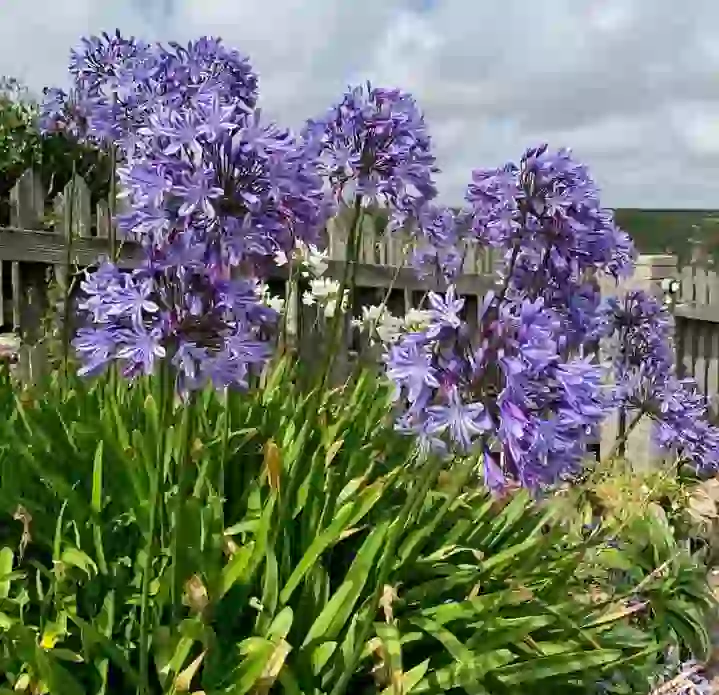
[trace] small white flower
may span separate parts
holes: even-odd
[[[307,245],[300,240],[296,240],[294,258],[300,263],[302,276],[307,278],[311,277],[318,278],[322,276],[328,268],[328,251],[319,249],[313,244]]]
[[[384,343],[392,343],[397,341],[401,336],[403,329],[403,320],[390,314],[385,305],[362,306],[363,315],[361,324],[370,334],[371,339],[377,338]]]
[[[285,300],[280,297],[277,297],[268,295],[263,302],[268,308],[272,309],[278,313],[283,313],[285,306]]]
[[[287,255],[283,250],[279,250],[274,257],[275,264],[280,267],[285,266],[288,262]]]
[[[383,343],[392,343],[396,342],[401,338],[403,331],[402,319],[388,315],[377,325],[376,330],[377,335]]]
[[[405,326],[409,328],[420,329],[428,326],[431,321],[431,315],[429,311],[416,309],[410,309],[405,316],[404,321]]]
[[[318,277],[322,276],[325,273],[329,266],[327,259],[327,251],[320,252],[315,246],[310,246],[309,254],[307,258],[306,265],[309,271],[313,276]]]
[[[662,291],[666,294],[674,294],[678,292],[680,287],[679,282],[675,279],[670,277],[668,278],[664,278],[661,282],[661,287]]]
[[[327,318],[331,318],[335,316],[337,305],[337,300],[333,298],[328,300],[326,304],[324,309],[324,313]]]
[[[340,283],[330,278],[320,278],[311,280],[310,285],[310,292],[317,298],[331,297],[331,295],[335,295],[339,293]]]
[[[368,306],[362,306],[363,321],[367,323],[372,322],[378,321],[380,317],[386,312],[386,308],[381,305],[372,305]]]

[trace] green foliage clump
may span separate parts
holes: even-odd
[[[698,654],[708,646],[701,614],[708,604],[706,584],[663,520],[646,517],[643,535],[616,550],[602,529],[588,535],[572,525],[561,503],[536,504],[523,491],[497,501],[476,484],[476,460],[457,461],[449,472],[432,462],[418,466],[409,443],[386,426],[390,405],[385,387],[366,375],[351,386],[322,395],[300,391],[291,365],[280,360],[251,394],[220,396],[207,391],[188,404],[176,403],[158,380],[116,388],[111,378],[92,385],[56,380],[41,393],[15,391],[6,376],[0,387],[0,668],[10,690],[68,695],[84,693],[403,693],[593,693],[599,680],[615,683],[608,692],[639,692],[669,641]]]
[[[109,156],[94,148],[85,146],[61,134],[41,135],[37,127],[38,105],[25,87],[14,78],[0,78],[0,224],[9,224],[9,195],[18,178],[29,168],[35,168],[40,174],[49,203],[62,191],[72,177],[74,171],[85,179],[89,186],[94,200],[106,198],[108,194],[111,168]]]

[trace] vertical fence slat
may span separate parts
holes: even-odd
[[[5,308],[4,285],[4,262],[0,260],[0,327],[5,326]]]
[[[22,290],[20,267],[20,263],[14,260],[11,264],[12,305],[12,309],[13,331],[19,332],[21,324]]]
[[[342,261],[346,258],[347,240],[346,231],[339,217],[330,221],[328,225],[329,239],[330,243],[329,246],[330,250],[329,257],[333,260]]]
[[[712,268],[707,271],[707,296],[706,300],[708,305],[716,304],[719,303],[719,277],[715,269]]]
[[[108,203],[105,201],[100,201],[96,207],[96,231],[97,237],[105,239],[109,238],[110,224],[110,216]]]
[[[464,261],[462,271],[463,273],[473,275],[478,274],[478,270],[477,265],[478,261],[477,256],[477,247],[474,241],[470,240],[466,242]]]
[[[376,235],[375,244],[375,255],[378,265],[387,265],[387,239],[390,233],[386,231],[380,232],[378,231]]]
[[[707,384],[708,394],[713,412],[716,416],[719,405],[717,401],[717,396],[719,393],[719,324],[712,324],[711,329],[711,341],[710,352],[711,356],[707,376]]]
[[[694,269],[694,275],[695,295],[694,300],[698,306],[704,306],[708,304],[708,300],[707,296],[708,292],[708,284],[707,269],[702,265],[697,265]]]
[[[694,265],[685,265],[681,268],[680,275],[680,288],[679,301],[683,303],[694,301],[695,294],[694,279]]]
[[[31,230],[40,228],[44,217],[44,191],[39,174],[32,169],[28,169],[19,178],[10,193],[10,201],[11,207],[10,224],[14,227]]]
[[[707,394],[706,371],[706,344],[705,346],[706,327],[703,323],[695,322],[691,322],[696,324],[695,343],[695,355],[693,369],[693,375],[699,389],[702,393]]]
[[[375,251],[376,235],[374,221],[370,216],[366,216],[362,221],[361,242],[359,257],[360,262],[373,265],[376,265]]]
[[[693,321],[686,321],[681,323],[683,328],[682,337],[682,350],[681,359],[684,372],[685,375],[690,376],[693,374],[693,336]]]
[[[76,176],[73,183],[67,185],[72,187],[72,238],[88,238],[92,236],[91,230],[92,222],[89,187],[81,177]],[[65,199],[69,200],[70,196],[66,195]],[[68,187],[65,188],[67,193]]]

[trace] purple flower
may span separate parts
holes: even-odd
[[[432,322],[428,330],[428,337],[432,338],[440,334],[444,329],[455,330],[462,326],[462,321],[459,315],[464,306],[464,299],[456,297],[454,286],[450,286],[444,297],[436,293],[429,293],[428,298],[431,308],[430,313]]]
[[[150,376],[154,371],[156,361],[166,355],[166,350],[161,341],[162,336],[158,329],[148,330],[141,328],[135,331],[125,330],[117,332],[118,343],[117,358],[125,363],[125,374],[132,375],[140,372]]]
[[[561,353],[562,324],[558,315],[541,300],[512,301],[495,294],[488,295],[481,312],[480,345],[473,344],[472,335],[457,314],[463,306],[451,287],[444,297],[435,294],[430,298],[434,321],[424,333],[407,334],[389,350],[387,375],[398,386],[398,394],[407,396],[408,414],[413,414],[414,431],[441,437],[459,452],[467,452],[479,438],[486,437],[504,450],[502,475],[533,488],[549,485],[575,472],[581,464],[596,428],[608,411],[602,380],[602,369],[587,359],[564,357]],[[412,363],[415,389],[407,390],[408,375],[395,367],[410,354],[422,358],[418,368]],[[431,383],[422,378],[427,372],[432,375]]]
[[[477,435],[481,435],[491,429],[492,423],[491,419],[486,412],[484,405],[480,403],[462,403],[456,387],[449,390],[446,405],[431,406],[427,409],[428,423],[427,429],[430,434],[439,434],[447,432],[453,441],[464,451],[468,451]]]
[[[256,282],[238,279],[230,281],[213,277],[214,269],[200,265],[159,266],[152,262],[131,273],[122,273],[106,262],[94,273],[89,273],[82,285],[85,296],[78,308],[92,326],[79,331],[74,344],[82,364],[81,374],[97,374],[112,360],[121,360],[128,376],[154,373],[158,360],[167,358],[175,368],[180,391],[199,388],[210,381],[219,386],[246,387],[249,371],[260,369],[270,357],[269,339],[277,317],[268,307],[259,306]]]
[[[389,378],[396,383],[399,389],[405,389],[413,409],[424,407],[426,394],[428,389],[439,387],[435,369],[432,365],[432,355],[426,350],[414,343],[401,346],[393,346],[387,358],[387,373]]]
[[[347,191],[366,195],[374,202],[385,201],[393,213],[393,222],[389,229],[399,228],[407,218],[415,218],[422,206],[437,194],[433,176],[436,169],[424,118],[411,96],[398,90],[377,88],[367,85],[350,88],[339,104],[331,108],[323,118],[308,121],[303,133],[305,140],[320,156],[324,172],[336,194],[341,197]]]
[[[489,451],[485,449],[483,456],[483,473],[485,485],[492,494],[499,495],[503,494],[507,488],[507,482],[504,473],[499,465],[498,465]]]
[[[117,341],[113,333],[105,328],[81,328],[78,332],[73,344],[83,364],[77,372],[82,376],[93,376],[102,372],[114,357],[117,347]]]

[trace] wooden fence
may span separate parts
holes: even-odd
[[[65,288],[74,274],[95,264],[98,258],[110,252],[111,226],[110,208],[106,200],[94,201],[84,180],[76,177],[54,201],[48,202],[38,174],[29,169],[17,182],[10,195],[10,226],[0,228],[0,333],[16,333],[29,345],[41,336],[41,323],[49,308],[49,289],[54,282]],[[673,256],[648,256],[640,258],[634,284],[658,289],[660,281],[666,277],[675,277],[681,285],[673,308],[676,318],[676,343],[681,374],[694,377],[719,415],[719,270],[711,259],[695,253],[690,264],[679,267]],[[398,313],[416,305],[433,282],[420,280],[409,266],[407,240],[398,234],[384,235],[376,226],[376,219],[369,215],[364,220],[361,251],[356,273],[359,304],[378,303],[392,286],[389,303],[392,310]],[[457,290],[467,299],[466,313],[470,321],[475,316],[479,298],[493,283],[494,260],[490,254],[469,245],[465,250],[464,263]],[[340,278],[343,270],[346,244],[346,221],[341,216],[328,226],[326,241],[329,252],[328,276]],[[143,257],[136,242],[122,242],[117,262],[124,267],[134,267]]]
[[[0,228],[0,333],[15,332],[29,345],[40,338],[42,319],[49,310],[49,289],[55,281],[63,291],[69,285],[69,279],[80,271],[95,264],[100,256],[109,255],[112,235],[110,208],[106,200],[94,201],[84,180],[78,177],[53,201],[47,201],[39,175],[28,169],[17,182],[10,195],[10,226]],[[395,311],[405,311],[416,304],[432,283],[420,280],[408,264],[407,239],[398,234],[384,235],[376,227],[376,219],[369,215],[364,218],[359,262],[356,269],[357,298],[362,303],[379,303],[391,287],[390,306]],[[462,273],[457,284],[459,293],[467,297],[467,315],[476,314],[477,300],[493,283],[493,256],[470,245],[466,248]],[[342,216],[329,225],[326,240],[329,251],[328,276],[338,279],[342,276],[347,236]],[[135,242],[120,243],[117,261],[121,267],[133,267],[142,259],[141,250]],[[281,268],[276,280],[282,280]]]
[[[680,375],[694,377],[699,388],[707,397],[714,416],[719,418],[719,270],[714,261],[697,250],[690,263],[677,268],[674,276],[679,283],[678,293],[675,298],[676,342],[678,367]]]
[[[43,351],[31,349],[43,336],[42,319],[50,313],[51,287],[60,285],[56,298],[61,298],[73,275],[95,264],[100,256],[109,254],[112,234],[110,208],[107,200],[92,200],[86,181],[76,177],[54,201],[47,201],[40,179],[33,171],[27,171],[17,182],[10,195],[10,226],[0,227],[0,334],[11,333],[18,335],[29,348],[21,352],[21,372],[30,376],[44,367]],[[719,270],[710,259],[695,253],[691,263],[679,267],[674,256],[641,256],[629,285],[661,293],[660,282],[672,276],[681,283],[673,308],[676,319],[676,345],[680,374],[694,377],[711,403],[714,414],[719,418]],[[431,281],[421,281],[408,264],[407,239],[397,234],[385,235],[375,227],[377,219],[369,214],[364,220],[361,251],[356,273],[355,315],[363,304],[378,304],[388,292],[390,309],[397,314],[415,306],[428,289],[433,289]],[[466,298],[465,313],[470,324],[477,315],[479,299],[494,283],[494,260],[491,254],[468,246],[457,290]],[[328,226],[326,242],[329,252],[328,276],[338,279],[343,275],[346,241],[346,220],[341,216]],[[143,256],[134,242],[121,243],[117,264],[128,268],[136,265]],[[318,337],[312,334],[312,321],[302,319],[299,340],[315,353]],[[285,279],[280,268],[276,281],[281,293]],[[623,289],[602,284],[602,292],[614,293]]]

